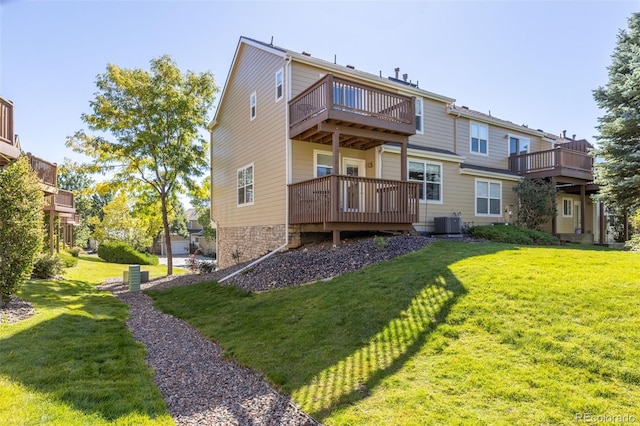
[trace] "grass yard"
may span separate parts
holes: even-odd
[[[121,276],[127,265],[108,264],[95,257],[81,257],[77,266],[65,270],[66,280],[38,280],[27,283],[18,295],[34,305],[37,315],[14,324],[0,323],[0,425],[169,425],[173,423],[144,359],[147,354],[142,345],[135,342],[125,324],[128,314],[127,307],[107,292],[96,290],[95,285],[110,277]],[[166,266],[149,267],[151,277],[166,274]]]
[[[325,282],[257,294],[209,283],[149,292],[160,309],[186,320],[223,346],[229,355],[262,372],[280,389],[289,393],[300,407],[328,425],[519,424],[574,424],[590,415],[640,420],[640,254],[584,247],[540,248],[491,243],[438,242],[421,251]]]

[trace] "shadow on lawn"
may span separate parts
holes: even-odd
[[[74,281],[64,281],[54,282],[39,281],[29,283],[21,296],[35,305],[36,311],[59,310],[59,315],[0,340],[0,374],[5,376],[31,390],[45,395],[88,415],[96,415],[110,421],[135,413],[153,418],[168,413],[144,361],[145,350],[133,340],[124,323],[128,309],[112,297],[97,291],[85,283]]]

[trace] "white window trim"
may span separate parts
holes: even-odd
[[[488,124],[474,121],[470,121],[469,132],[469,152],[474,155],[489,156],[489,128]],[[477,152],[472,150],[472,140],[473,136],[472,131],[473,125],[486,127],[487,137],[486,142],[487,152],[485,153],[478,151]],[[480,150],[480,141],[478,147]]]
[[[515,138],[519,140],[520,141],[525,140],[528,142],[527,145],[527,150],[526,154],[531,152],[531,139],[529,138],[525,137],[515,134],[508,133],[507,136],[507,154],[508,156],[512,155],[510,152],[510,142],[511,138]]]
[[[278,102],[284,98],[284,73],[282,68],[280,68],[275,74],[275,102]],[[279,98],[278,96],[278,75],[282,76],[281,77],[281,81],[280,83],[281,89],[281,94]]]
[[[313,152],[313,161],[314,163],[313,168],[313,172],[314,178],[317,178],[317,171],[318,161],[317,163],[318,154],[320,154],[332,156],[334,152],[330,151],[320,150],[314,149]]]
[[[418,117],[420,117],[420,129],[422,130],[418,131],[416,128],[416,133],[419,134],[424,134],[424,100],[421,98],[416,98],[416,102],[420,102],[422,106],[421,111],[422,109],[422,114]]]
[[[236,188],[235,195],[237,206],[238,207],[252,206],[255,202],[255,187],[256,179],[255,172],[254,163],[251,163],[247,165],[237,169],[235,177],[236,181]],[[238,202],[238,190],[240,189],[237,185],[237,175],[239,171],[249,169],[247,168],[252,168],[253,184],[252,182],[253,188],[253,197],[251,202],[245,203],[247,202],[243,203],[242,204]]]
[[[409,173],[409,163],[410,161],[422,163],[426,166],[427,165],[434,165],[439,166],[440,170],[440,183],[439,181],[440,189],[440,200],[428,200],[426,197],[426,186],[425,189],[425,200],[420,199],[419,202],[423,204],[444,204],[444,174],[443,163],[431,161],[415,158],[410,158],[407,160],[407,175]],[[411,180],[408,175],[407,176],[407,180],[410,182],[421,182],[416,180]]]
[[[257,95],[255,91],[250,95],[250,121],[254,120],[257,116]],[[253,110],[255,107],[255,115],[253,111]]]
[[[574,200],[571,198],[563,197],[562,200],[562,217],[573,217],[573,208]],[[564,210],[565,202],[569,202],[569,214],[565,214],[565,208]]]
[[[502,217],[503,200],[502,185],[502,181],[496,180],[486,179],[482,179],[476,178],[474,182],[474,211],[476,217]],[[477,208],[478,190],[478,182],[486,182],[489,184],[488,193],[490,196],[490,183],[496,183],[500,185],[500,205],[498,214],[484,213],[478,213]],[[488,202],[488,211],[490,211],[490,202]],[[491,200],[489,195],[486,199]]]

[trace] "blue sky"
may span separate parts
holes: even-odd
[[[396,66],[424,89],[457,99],[457,103],[520,124],[558,134],[563,130],[594,142],[598,115],[602,115],[593,101],[592,90],[607,83],[607,71],[619,29],[627,27],[627,17],[640,10],[640,1],[496,1],[328,2],[116,1],[38,1],[0,0],[0,95],[14,101],[16,128],[23,150],[60,164],[66,156],[80,162],[84,159],[65,147],[66,137],[86,127],[79,116],[90,111],[89,102],[94,98],[96,76],[104,72],[107,64],[148,69],[150,59],[165,54],[171,55],[182,70],[211,71],[222,88],[240,35],[251,37],[297,51],[307,51],[316,57],[346,65],[375,74],[392,75]]]

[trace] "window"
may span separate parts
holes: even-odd
[[[276,72],[275,77],[275,85],[276,89],[275,94],[275,98],[276,102],[283,98],[283,70],[281,69]]]
[[[501,182],[476,179],[476,216],[501,216],[501,197],[502,193],[501,186]]]
[[[573,215],[573,200],[570,198],[563,198],[563,203],[562,216],[565,217],[572,217]]]
[[[315,172],[315,177],[320,177],[329,175],[333,174],[333,158],[331,153],[322,151],[318,151],[314,151]]]
[[[416,160],[411,160],[408,167],[409,177],[408,176],[409,181],[420,183],[419,196],[421,201],[441,203],[442,201],[442,165],[437,163],[433,163]]]
[[[256,117],[257,113],[257,105],[256,92],[253,92],[250,97],[250,120],[252,120]]]
[[[525,154],[529,152],[529,146],[530,140],[526,138],[516,137],[509,135],[509,155]]]
[[[473,153],[488,155],[488,126],[484,124],[472,122],[470,124],[470,151]]]
[[[253,164],[252,164],[237,170],[237,188],[238,204],[239,206],[253,204],[254,198],[254,189],[253,168]]]
[[[415,114],[416,128],[416,132],[420,134],[423,134],[423,129],[424,125],[423,120],[423,100],[421,99],[417,99],[416,97],[415,104]]]

